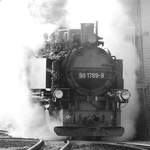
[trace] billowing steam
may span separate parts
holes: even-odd
[[[128,104],[123,108],[122,109],[122,114],[121,123],[124,128],[125,128],[125,132],[123,136],[117,140],[123,140],[132,139],[135,134],[136,120],[138,116],[139,107],[138,98],[138,94],[136,88],[136,69],[137,71],[139,64],[139,60],[136,51],[134,40],[133,40],[128,41],[126,35],[126,33],[130,33],[130,35],[127,35],[130,39],[134,39],[133,38],[135,34],[134,30],[135,28],[131,25],[133,24],[128,24],[128,28],[124,28],[124,26],[118,26],[118,28],[122,29],[120,30],[125,32],[121,33],[116,31],[116,33],[112,32],[113,37],[115,37],[112,40],[108,39],[106,40],[108,45],[112,50],[112,54],[116,55],[119,58],[123,59],[123,63],[124,67],[123,72],[124,70],[123,76],[124,74],[124,87],[130,91],[131,93],[131,97]],[[130,20],[126,20],[124,21],[128,21]]]
[[[67,9],[68,15],[67,22],[71,28],[78,28],[81,22],[92,22],[99,21],[99,34],[104,37],[106,47],[110,48],[113,55],[116,55],[120,58],[124,59],[124,69],[125,87],[131,91],[132,97],[127,107],[123,111],[122,123],[126,130],[124,137],[128,138],[134,135],[134,125],[138,109],[138,105],[136,89],[136,77],[135,72],[138,65],[138,60],[136,54],[134,45],[126,41],[125,38],[129,30],[128,25],[133,26],[132,22],[126,15],[118,0],[109,1],[111,0],[69,0],[65,9],[66,1],[67,0],[2,0],[0,3],[0,49],[1,53],[0,58],[0,67],[1,71],[0,78],[0,89],[1,93],[0,102],[0,128],[8,129],[14,136],[39,137],[45,137],[49,136],[49,130],[45,124],[44,111],[39,105],[30,103],[30,93],[28,89],[28,75],[30,75],[30,68],[28,63],[32,56],[32,51],[39,49],[43,44],[43,34],[46,33],[50,34],[60,25],[66,24],[65,16]]]
[[[46,137],[50,135],[47,127],[45,121],[44,114],[44,110],[37,104],[31,104],[30,93],[28,87],[28,76],[30,73],[30,68],[28,63],[32,56],[32,52],[38,49],[43,46],[43,33],[52,33],[59,25],[59,21],[64,19],[65,12],[63,9],[66,1],[53,0],[45,1],[44,0],[38,1],[38,7],[37,5],[37,1],[25,0],[5,0],[0,2],[0,20],[1,24],[0,29],[0,49],[1,53],[0,58],[0,67],[1,71],[0,80],[0,89],[1,93],[0,98],[0,128],[9,130],[10,133],[15,136],[30,137]],[[42,14],[39,18],[37,12]],[[63,12],[59,12],[60,8]],[[43,18],[44,22],[40,19]],[[50,11],[50,15],[46,15],[49,13]]]
[[[125,88],[129,90],[130,90],[132,97],[129,102],[127,106],[123,109],[122,116],[122,126],[124,126],[125,130],[125,134],[121,138],[122,140],[131,138],[134,136],[135,132],[135,123],[138,112],[139,107],[138,104],[138,98],[136,88],[136,75],[135,73],[138,67],[139,63],[138,58],[136,52],[134,37],[135,37],[135,27],[131,20],[126,14],[123,7],[120,2],[119,0],[112,0],[114,1],[106,0],[78,0],[74,1],[69,1],[68,4],[67,9],[69,13],[68,17],[68,21],[70,24],[70,26],[75,28],[79,26],[81,22],[93,22],[98,21],[99,23],[99,35],[103,37],[105,42],[105,47],[109,48],[113,55],[114,55],[118,58],[123,59],[124,63],[124,76]],[[128,40],[131,39],[133,40]]]
[[[56,24],[56,23],[58,24],[62,24],[62,25],[66,22],[65,18],[66,14],[67,13],[65,8],[67,0],[60,0],[62,1],[56,0],[43,0],[45,1],[39,0],[32,0],[29,6],[32,17],[33,16],[39,20],[40,18],[40,21],[47,23]]]

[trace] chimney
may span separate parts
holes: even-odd
[[[94,33],[94,24],[92,23],[81,23],[81,44],[88,43],[95,43],[96,41],[96,37]]]

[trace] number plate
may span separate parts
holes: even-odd
[[[81,79],[104,79],[105,78],[105,74],[103,72],[101,73],[93,73],[89,72],[87,73],[83,72],[79,72],[78,74],[78,78]]]

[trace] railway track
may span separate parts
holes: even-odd
[[[4,149],[15,150],[13,149],[18,150],[26,150],[30,148],[34,145],[40,140],[36,139],[24,138],[15,138],[3,137],[5,138],[0,138],[0,149],[6,150]]]
[[[77,141],[73,140],[61,141],[63,140],[57,141],[45,140],[20,138],[0,138],[0,149],[6,149],[15,150],[13,149],[20,150],[150,150],[150,144],[146,143],[138,142],[122,142],[118,143],[112,142],[92,141]]]
[[[94,142],[92,141],[93,142],[88,141],[90,142],[84,141],[67,141],[67,142],[63,144],[59,142],[58,141],[57,146],[52,146],[54,143],[49,141],[50,146],[46,144],[46,148],[45,146],[44,150],[148,150],[150,149],[150,145],[147,144],[133,143],[124,142],[120,143],[102,142]]]
[[[37,143],[32,146],[33,147],[28,148],[28,150],[42,150],[44,148],[45,144],[43,140],[39,140]]]
[[[9,131],[4,130],[0,130],[0,138],[7,138],[11,137],[8,132]]]
[[[0,149],[6,150],[4,149],[15,150],[13,149],[18,150],[41,150],[44,145],[44,141],[42,140],[30,138],[15,138],[9,135],[9,132],[5,130],[0,130]]]

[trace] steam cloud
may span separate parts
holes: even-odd
[[[43,0],[45,1],[37,0],[32,0],[29,6],[32,17],[33,16],[38,19],[40,19],[42,22],[56,24],[64,24],[66,20],[65,21],[65,17],[67,13],[65,8],[67,0],[60,0],[62,1],[56,0]]]
[[[120,30],[126,32],[123,34],[119,32],[116,31],[117,34],[111,34],[115,36],[114,37],[111,41],[107,41],[108,47],[111,47],[112,51],[112,54],[116,55],[118,58],[122,58],[123,60],[124,70],[123,68],[124,74],[123,72],[124,78],[124,87],[130,91],[131,93],[131,97],[128,104],[123,108],[122,109],[122,114],[121,123],[124,128],[125,128],[125,132],[123,136],[122,137],[117,139],[118,140],[128,140],[133,138],[135,134],[135,130],[136,120],[137,119],[139,110],[138,95],[136,88],[136,79],[137,79],[136,75],[136,71],[138,68],[139,64],[139,60],[137,55],[136,50],[134,43],[125,40],[126,33],[130,33],[131,35],[130,34],[131,37],[135,35],[133,26],[131,24],[130,28],[126,29],[122,26],[122,28],[119,24],[120,27],[117,27],[123,30]],[[129,22],[129,18],[125,18],[128,19]]]
[[[122,125],[125,129],[125,134],[120,138],[115,140],[125,140],[130,139],[134,136],[135,132],[135,125],[136,119],[138,115],[139,106],[138,99],[138,95],[136,89],[136,71],[139,65],[139,62],[138,57],[136,53],[136,49],[134,43],[135,31],[135,27],[130,17],[129,16],[128,17],[124,8],[121,4],[119,0],[112,0],[114,1],[106,0],[77,0],[75,1],[69,1],[67,7],[68,13],[69,13],[68,17],[68,21],[70,25],[71,28],[77,28],[81,22],[93,22],[98,21],[99,23],[99,35],[103,37],[105,42],[105,47],[109,48],[112,54],[116,56],[117,58],[122,59],[123,59],[124,70],[124,76],[125,88],[129,90],[130,91],[132,96],[129,102],[126,107],[122,109]],[[133,40],[127,40],[128,38],[126,37],[131,37],[129,38]]]
[[[30,68],[28,63],[31,58],[31,51],[39,49],[43,44],[43,33],[51,33],[59,26],[68,22],[71,28],[77,28],[81,22],[92,22],[99,21],[99,30],[100,36],[103,36],[105,41],[105,46],[111,49],[113,55],[116,55],[124,60],[124,70],[125,88],[131,90],[132,98],[127,106],[123,111],[122,123],[126,130],[124,138],[131,138],[134,134],[134,125],[138,110],[138,104],[136,86],[136,77],[135,72],[138,66],[138,61],[135,48],[133,44],[125,40],[127,33],[130,33],[127,27],[128,25],[133,26],[132,22],[124,12],[123,8],[117,0],[109,1],[111,0],[84,0],[68,1],[67,6],[66,5],[66,0],[12,0],[5,0],[0,2],[0,19],[1,23],[0,34],[0,47],[1,51],[0,60],[1,75],[0,82],[0,89],[1,93],[0,104],[0,127],[9,130],[14,136],[39,137],[46,137],[49,132],[48,128],[45,125],[44,110],[36,104],[32,104],[30,100],[30,93],[28,89],[28,80],[27,76],[30,75]],[[67,21],[65,20],[66,10],[68,11]],[[27,68],[28,72],[25,72]]]
[[[0,101],[0,128],[5,129],[9,131],[11,135],[15,136],[28,137],[46,137],[50,136],[48,127],[46,125],[44,115],[45,117],[44,110],[37,104],[33,104],[31,100],[31,95],[28,88],[29,84],[28,79],[30,72],[29,62],[32,57],[32,51],[36,51],[38,49],[43,46],[43,33],[52,33],[59,25],[58,20],[64,20],[65,10],[62,14],[65,1],[54,0],[44,1],[38,1],[38,8],[36,5],[37,1],[25,0],[5,0],[0,2],[0,20],[1,24],[0,31],[0,48],[1,52],[0,59],[0,66],[1,70],[0,87],[1,94]],[[36,11],[40,12],[42,14],[39,18]],[[62,8],[62,12],[60,13],[57,11]],[[47,11],[51,11],[50,16],[46,15],[50,12]],[[54,25],[54,22],[57,23],[57,25]],[[49,20],[47,21],[43,22],[43,20]],[[37,7],[37,10],[34,9]]]

